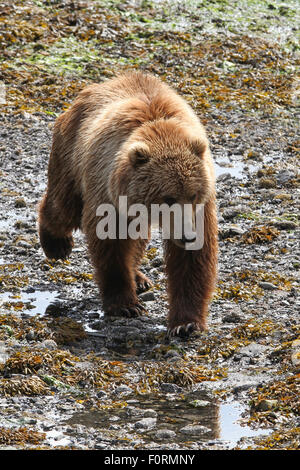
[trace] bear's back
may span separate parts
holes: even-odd
[[[81,91],[74,103],[57,121],[56,128],[63,139],[59,139],[64,147],[65,161],[69,162],[70,170],[81,192],[85,192],[85,180],[95,174],[95,180],[102,173],[102,180],[107,181],[115,160],[122,146],[137,129],[154,121],[166,120],[174,118],[179,120],[180,125],[196,129],[195,133],[200,136],[202,125],[188,104],[170,87],[154,76],[137,71],[123,74],[99,84],[92,84]]]

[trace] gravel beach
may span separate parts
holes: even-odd
[[[300,360],[299,237],[299,113],[296,71],[300,56],[293,46],[292,18],[279,2],[268,3],[269,20],[251,10],[259,25],[270,23],[273,39],[260,28],[228,32],[236,23],[219,8],[220,2],[214,2],[216,11],[185,2],[180,10],[177,2],[166,3],[174,17],[175,27],[169,27],[157,2],[110,2],[111,10],[101,2],[16,1],[14,6],[5,0],[2,7],[5,21],[0,24],[0,40],[6,44],[4,60],[0,62],[0,82],[5,85],[6,99],[0,108],[0,449],[165,450],[300,449],[299,387]],[[76,232],[74,250],[67,262],[47,260],[40,247],[37,231],[37,206],[45,189],[52,131],[55,119],[85,84],[106,79],[121,68],[126,69],[138,67],[156,74],[172,85],[195,107],[206,127],[216,168],[219,229],[219,271],[217,288],[210,308],[208,332],[194,332],[188,340],[166,338],[167,304],[162,241],[155,229],[140,269],[152,280],[154,287],[140,296],[149,313],[135,319],[104,317],[83,234]],[[285,33],[282,44],[277,40],[276,15],[281,18]],[[11,25],[21,21],[26,23],[11,39]],[[205,23],[204,17],[212,27],[186,27]],[[68,60],[67,41],[74,47]],[[80,43],[86,45],[84,55],[79,47]],[[187,21],[180,24],[180,15]]]

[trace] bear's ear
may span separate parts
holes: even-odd
[[[206,150],[207,150],[208,144],[205,140],[195,139],[190,142],[192,152],[197,156],[200,158],[202,158]]]
[[[141,166],[149,161],[150,158],[149,151],[148,147],[144,144],[133,145],[129,152],[129,159],[133,167],[137,168],[137,167]]]

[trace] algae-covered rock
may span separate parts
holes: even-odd
[[[81,340],[87,337],[87,335],[82,325],[74,320],[67,317],[60,317],[55,319],[48,325],[52,332],[52,337],[57,344],[67,344],[76,342]]]

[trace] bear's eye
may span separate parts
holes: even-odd
[[[165,197],[164,199],[164,203],[165,203],[169,206],[171,206],[176,203],[176,199],[172,197]]]

